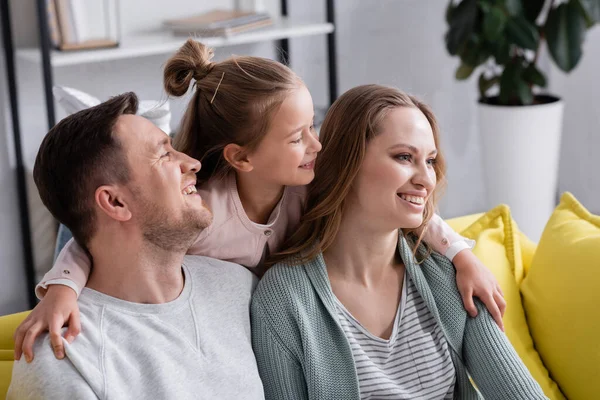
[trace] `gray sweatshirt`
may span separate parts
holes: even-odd
[[[264,395],[251,345],[249,310],[250,301],[257,279],[246,269],[236,264],[200,256],[186,256],[183,267],[185,278],[184,290],[176,300],[163,304],[141,304],[128,302],[111,297],[88,288],[84,288],[78,301],[81,315],[82,332],[71,345],[65,341],[66,359],[55,360],[48,335],[43,335],[34,343],[35,359],[30,365],[23,358],[14,364],[12,381],[7,399],[249,399],[263,399]]]

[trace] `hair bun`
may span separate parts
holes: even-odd
[[[182,47],[167,61],[164,71],[164,87],[166,92],[170,95],[177,96],[181,96],[185,94],[189,88],[192,79],[198,81],[204,78],[211,72],[215,65],[211,60],[214,55],[214,50],[193,39],[188,39]]]

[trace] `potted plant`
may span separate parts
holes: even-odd
[[[539,238],[547,220],[555,206],[563,112],[564,103],[556,96],[542,92],[547,83],[546,75],[538,68],[540,52],[545,41],[551,59],[558,68],[568,73],[576,67],[582,56],[582,46],[586,31],[600,20],[600,0],[451,0],[446,11],[447,31],[445,37],[447,52],[461,59],[455,75],[457,80],[466,80],[477,70],[479,95],[478,112],[482,144],[483,162],[489,206],[501,203],[508,203],[522,230],[535,240]]]

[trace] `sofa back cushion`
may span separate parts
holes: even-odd
[[[571,400],[599,398],[600,389],[600,216],[593,215],[580,204],[571,193],[564,193],[559,204],[550,218],[542,235],[530,269],[521,286],[526,314],[535,345],[545,365],[566,396]]]

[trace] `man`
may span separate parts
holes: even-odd
[[[200,162],[172,149],[168,135],[143,118],[135,115],[138,102],[134,93],[126,93],[94,107],[69,116],[57,124],[42,141],[34,168],[34,178],[44,204],[60,222],[69,227],[78,243],[89,252],[94,264],[89,279],[78,300],[82,332],[72,344],[63,339],[66,357],[62,360],[55,359],[48,334],[40,336],[34,347],[36,357],[28,364],[23,357],[14,364],[12,383],[8,395],[9,399],[44,398],[187,399],[263,399],[263,391],[251,346],[249,316],[249,303],[256,280],[250,272],[238,265],[203,257],[183,256],[201,231],[211,223],[212,216],[195,189],[195,174],[200,168]]]

